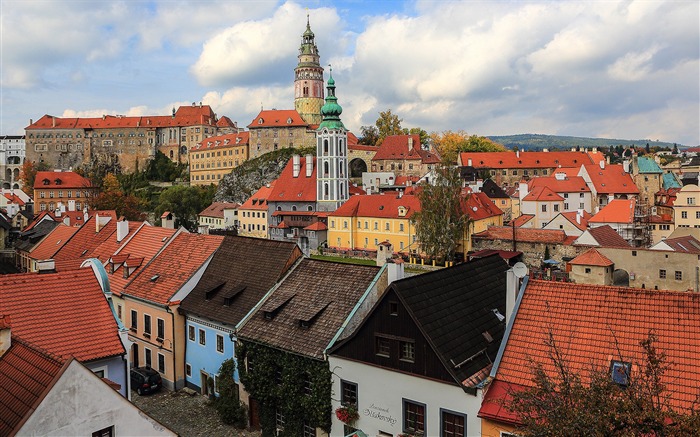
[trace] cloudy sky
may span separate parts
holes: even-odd
[[[46,114],[58,116],[100,116],[104,114],[167,115],[173,106],[200,101],[246,127],[261,108],[293,109],[293,73],[308,11],[323,65],[332,64],[345,125],[358,134],[361,126],[373,124],[381,110],[391,109],[403,119],[403,127],[421,127],[429,132],[462,129],[481,136],[532,133],[627,139],[648,139],[700,145],[700,10],[698,1],[637,1],[549,2],[498,1],[290,1],[102,1],[0,0],[1,58],[0,134],[23,134],[28,121]]]

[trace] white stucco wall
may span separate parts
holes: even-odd
[[[441,409],[466,415],[466,436],[480,436],[481,421],[477,416],[482,400],[482,392],[478,391],[475,397],[456,386],[388,370],[348,360],[335,356],[329,356],[329,367],[333,372],[333,412],[340,406],[341,392],[341,379],[358,384],[358,404],[359,418],[354,426],[370,436],[380,435],[380,431],[396,436],[403,432],[403,398],[426,405],[426,436],[440,436]],[[343,436],[343,425],[333,413],[331,436],[338,437]]]
[[[90,435],[94,432],[112,426],[116,436],[174,436],[177,435],[148,416],[103,382],[89,370],[74,359],[35,411],[19,431],[17,435],[30,436],[61,435],[69,436]]]

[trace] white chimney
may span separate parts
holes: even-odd
[[[561,172],[557,172],[556,174],[555,172],[555,179],[561,181],[566,180],[566,174]]]
[[[313,172],[313,155],[309,154],[306,155],[306,160],[305,164],[306,168],[306,176],[307,178],[312,176]]]
[[[388,283],[390,284],[393,282],[404,278],[405,274],[404,265],[404,261],[401,259],[392,259],[387,261],[387,269]]]
[[[409,136],[408,141],[408,151],[410,152],[413,148],[413,137],[411,136]]]
[[[128,234],[129,230],[129,224],[127,220],[117,221],[117,242],[121,242]]]
[[[582,211],[580,208],[577,212],[576,217],[577,224],[581,224]]]
[[[468,166],[472,166],[472,158],[468,158]]]
[[[628,160],[624,160],[623,163],[623,169],[625,173],[630,173],[630,161]]]
[[[599,163],[599,165],[601,169],[605,169],[605,160],[601,160]]]
[[[528,191],[528,187],[527,183],[521,182],[519,184],[519,191],[518,189],[519,195],[519,199],[521,202],[526,195],[527,197]]]
[[[11,347],[11,323],[9,315],[0,315],[0,357],[2,357],[7,350]]]
[[[545,148],[544,147],[543,152],[548,152],[548,150],[549,149]]]
[[[298,155],[293,155],[292,159],[293,165],[293,177],[296,178],[299,176],[300,170],[300,156]]]
[[[54,273],[56,272],[55,267],[55,260],[53,259],[48,259],[46,260],[38,260],[36,263],[38,273]]]
[[[592,153],[597,153],[597,147],[593,147],[592,149]]]
[[[518,291],[518,285],[519,281],[514,272],[513,268],[510,268],[506,273],[506,308],[505,321],[507,325],[513,313],[516,299]]]
[[[516,150],[516,157],[519,158],[520,156],[520,150],[518,150],[520,149]]]

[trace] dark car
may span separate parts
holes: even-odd
[[[162,386],[162,379],[159,372],[149,367],[141,367],[137,368],[132,368],[130,374],[131,388],[137,392],[140,395],[148,394],[159,390]]]

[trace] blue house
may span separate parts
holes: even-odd
[[[222,363],[229,358],[235,358],[235,350],[236,338],[233,329],[260,300],[286,273],[303,255],[296,243],[245,237],[227,236],[210,263],[197,285],[181,303],[179,310],[186,317],[185,336],[186,334],[185,363],[186,386],[203,394],[210,394],[210,388],[216,393],[216,377]],[[238,382],[237,371],[233,378]]]

